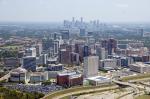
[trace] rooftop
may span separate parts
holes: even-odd
[[[97,76],[93,77],[87,78],[87,80],[91,80],[98,81],[110,80],[111,79],[103,76]]]

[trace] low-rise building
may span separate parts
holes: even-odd
[[[57,84],[65,87],[69,87],[77,85],[82,85],[83,83],[83,78],[82,74],[77,74],[76,72],[72,72],[68,73],[69,72],[62,72],[64,73],[59,73],[57,76]]]
[[[145,64],[141,62],[137,62],[137,63],[129,65],[130,69],[130,70],[140,73],[149,73],[150,71],[150,65],[149,64]]]
[[[102,85],[106,85],[111,83],[111,79],[106,77],[100,76],[96,76],[94,77],[87,78],[88,82],[89,80],[89,84],[97,86]]]
[[[103,59],[105,60],[100,60],[100,67],[99,65],[100,69],[110,70],[119,68],[118,67],[117,64],[117,60],[115,59]]]
[[[48,73],[46,72],[34,72],[30,74],[30,81],[28,82],[35,84],[36,83],[40,83],[44,81],[48,80]]]
[[[64,69],[64,65],[62,64],[48,64],[48,69],[47,67],[48,71],[60,71]]]
[[[23,68],[20,67],[11,71],[9,80],[12,82],[14,82],[25,83],[27,79],[27,70]]]

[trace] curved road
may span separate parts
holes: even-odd
[[[63,94],[64,95],[59,95],[55,97],[51,98],[48,96],[52,94],[47,95],[41,99],[60,99],[64,97],[73,95],[74,94],[86,93],[90,92],[97,91],[110,90],[108,89],[112,90],[110,89],[115,89],[119,87],[116,85],[114,86],[107,87],[101,88],[95,88],[86,90],[85,88],[85,90],[72,92]]]

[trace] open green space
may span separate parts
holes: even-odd
[[[122,81],[137,80],[138,79],[150,78],[150,73],[146,73],[148,74],[141,74],[133,76],[126,77],[119,79]]]
[[[150,95],[143,95],[139,96],[136,98],[134,99],[150,99]]]
[[[37,93],[32,93],[22,92],[14,90],[12,90],[2,87],[0,87],[0,99],[38,99],[43,97],[44,95],[45,94]]]
[[[5,49],[15,50],[19,48],[21,46],[17,45],[8,45],[4,46],[0,47],[0,48]]]

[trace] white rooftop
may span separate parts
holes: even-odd
[[[109,80],[111,79],[103,76],[96,76],[95,77],[91,77],[87,78],[87,80],[100,81]]]

